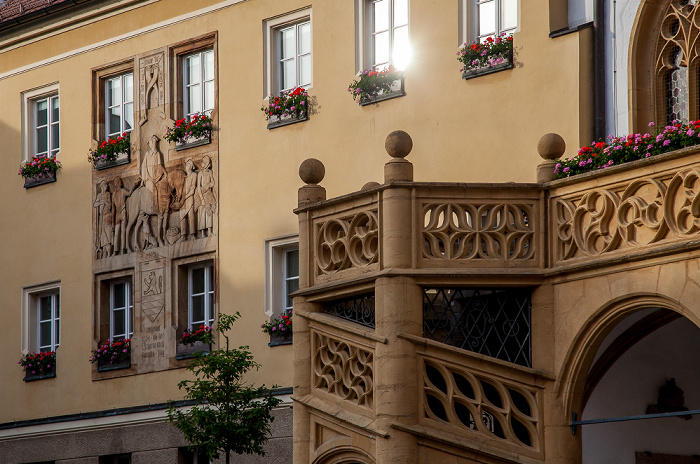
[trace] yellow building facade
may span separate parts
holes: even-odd
[[[248,345],[262,367],[247,380],[274,387],[281,399],[268,448],[269,462],[602,462],[593,450],[600,437],[571,435],[571,413],[583,414],[581,394],[591,397],[589,415],[607,411],[592,387],[584,394],[588,367],[614,324],[595,321],[610,316],[617,323],[631,310],[662,307],[696,321],[684,287],[693,272],[672,271],[673,290],[651,289],[644,277],[666,265],[693,266],[693,231],[660,252],[652,246],[629,267],[624,247],[608,247],[615,259],[598,259],[599,249],[572,251],[574,242],[556,243],[568,215],[554,215],[561,197],[576,207],[585,193],[609,182],[618,197],[626,176],[548,183],[555,156],[568,157],[606,130],[638,131],[664,112],[663,66],[650,75],[669,13],[694,7],[676,2],[625,1],[625,15],[611,14],[627,47],[618,55],[605,47],[605,23],[592,23],[593,2],[481,0],[321,0],[211,0],[7,1],[0,5],[0,214],[0,324],[3,328],[0,387],[0,463],[54,462],[75,464],[200,462],[165,416],[166,402],[184,397],[177,387],[193,349],[208,350],[207,344],[182,345],[182,336],[224,313],[242,313],[232,336],[235,345]],[[445,328],[435,295],[458,304],[513,288],[525,292],[518,304],[528,308],[528,336],[509,360],[437,337]],[[504,217],[517,210],[518,245],[498,245],[479,260],[450,257],[448,265],[425,257],[445,252],[438,230],[450,214],[466,218],[464,211],[490,210],[498,204]],[[463,75],[457,56],[460,45],[512,33],[513,54]],[[364,72],[392,64],[404,73],[373,101],[358,103],[347,90]],[[267,121],[263,110],[279,95],[300,86],[308,91],[307,110]],[[267,335],[260,325],[289,309],[294,292],[294,336]],[[24,179],[16,171],[37,157],[61,162],[58,173]],[[357,300],[377,311],[376,322],[346,320],[340,307]],[[55,351],[55,363],[41,372],[16,364],[22,355]],[[86,158],[128,134],[129,151],[109,160]],[[93,349],[130,339],[129,354],[93,360]],[[663,161],[664,184],[692,164],[693,155]],[[696,82],[686,76],[690,118],[697,118]],[[170,135],[202,114],[208,115],[196,134]],[[385,138],[397,128],[411,135],[412,150],[403,135],[393,135],[387,148],[396,160],[386,166]],[[659,298],[627,308],[622,302],[647,291]],[[693,381],[676,376],[690,403]],[[648,178],[656,168],[645,166],[633,176]],[[567,146],[545,137],[546,133],[558,133]],[[344,238],[350,229],[362,231],[352,242]],[[437,208],[426,217],[416,204]],[[625,307],[609,316],[600,308]],[[456,391],[471,384],[473,397]],[[260,462],[236,455],[234,462]]]

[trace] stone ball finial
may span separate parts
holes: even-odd
[[[413,145],[412,139],[409,134],[401,130],[391,132],[386,138],[385,143],[385,148],[388,154],[393,158],[405,158],[411,152]]]
[[[302,181],[308,184],[317,184],[321,182],[325,175],[325,167],[320,160],[313,158],[309,158],[302,162],[299,169],[299,175]]]
[[[555,133],[547,133],[539,139],[537,147],[538,152],[541,157],[546,160],[555,160],[559,158],[564,154],[566,147],[564,139],[559,135]]]
[[[362,186],[361,191],[365,191],[379,186],[380,185],[378,182],[370,181],[372,182],[368,182]]]

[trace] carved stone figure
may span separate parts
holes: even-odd
[[[158,148],[159,137],[153,135],[148,141],[148,147],[141,165],[140,174],[141,183],[138,220],[146,237],[143,248],[153,245],[164,245],[167,228],[169,207],[171,195],[171,188],[168,181],[167,173],[163,165],[162,154]],[[152,240],[149,220],[151,215],[157,215],[158,221],[156,240]]]
[[[199,173],[198,173],[196,198],[198,203],[197,210],[197,225],[199,233],[198,237],[202,238],[213,234],[213,227],[214,217],[216,210],[216,197],[214,196],[213,189],[215,184],[214,177],[211,167],[211,159],[207,156],[203,156],[202,165]]]
[[[111,255],[114,233],[114,212],[112,199],[107,182],[103,179],[99,185],[100,191],[96,196],[93,206],[97,208],[96,227],[97,232],[95,245],[97,256],[103,258]]]
[[[181,235],[179,241],[195,238],[196,231],[195,226],[195,213],[194,206],[195,192],[197,188],[197,175],[194,163],[191,159],[186,162],[185,166],[186,174],[182,198],[183,204],[180,210],[181,218],[181,222],[180,231]]]
[[[123,189],[123,183],[120,176],[116,176],[113,181],[113,189],[114,191],[112,195],[115,213],[115,221],[113,245],[113,255],[127,252],[126,230],[127,226],[127,199],[133,192],[137,185],[134,185],[131,190]]]

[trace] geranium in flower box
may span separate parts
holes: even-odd
[[[502,34],[496,38],[488,37],[482,42],[475,41],[469,44],[463,44],[457,53],[458,60],[463,66],[460,70],[464,79],[468,79],[479,76],[507,69],[513,68],[513,36]]]
[[[26,382],[55,377],[56,367],[56,355],[55,351],[48,351],[50,352],[29,353],[21,357],[20,361],[17,363],[24,368],[25,374],[24,381]]]
[[[186,328],[178,342],[176,355],[176,359],[185,359],[193,357],[199,354],[208,353],[211,349],[211,344],[213,341],[213,336],[211,327],[204,325],[200,325],[197,329]]]
[[[119,165],[130,163],[130,133],[125,133],[115,138],[103,141],[96,149],[91,149],[88,154],[88,161],[92,163],[96,170],[100,170]]]
[[[97,363],[97,371],[99,372],[129,368],[131,364],[131,339],[113,341],[109,340],[104,344],[93,350],[89,360],[91,364]]]
[[[52,157],[43,155],[41,156],[36,156],[30,161],[23,163],[20,167],[18,174],[25,179],[24,187],[29,188],[56,181],[56,172],[61,168],[61,164]]]
[[[309,100],[307,91],[302,87],[297,87],[286,92],[282,92],[278,97],[271,95],[268,98],[268,105],[261,107],[268,122],[267,128],[271,129],[298,122],[308,120],[309,108]]]
[[[176,145],[176,150],[182,150],[210,143],[211,142],[212,120],[210,116],[204,113],[197,113],[188,118],[176,120],[173,126],[166,128],[166,133],[164,137],[166,140]]]
[[[261,326],[264,333],[268,333],[270,336],[270,341],[269,345],[272,346],[291,343],[291,339],[293,332],[292,313],[292,309],[283,312],[280,316],[272,318],[270,321],[264,322]]]
[[[348,89],[354,100],[359,102],[360,107],[381,101],[405,95],[404,88],[404,73],[395,69],[393,66],[390,66],[383,70],[365,70],[351,83]]]

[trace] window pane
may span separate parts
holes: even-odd
[[[408,24],[408,0],[394,0],[394,27],[400,26]]]
[[[186,60],[186,66],[187,84],[195,84],[200,82],[200,75],[201,71],[200,64],[200,57],[199,54],[188,57]]]
[[[37,120],[36,125],[41,126],[46,125],[48,121],[48,104],[47,100],[41,100],[36,103],[37,115]]]
[[[51,112],[51,122],[58,122],[59,120],[59,98],[60,97],[56,96],[51,99],[52,114]]]
[[[496,15],[496,8],[495,1],[491,1],[487,3],[483,3],[479,5],[479,36],[481,36],[495,33],[496,27],[495,21]]]
[[[294,60],[283,61],[281,67],[281,77],[282,89],[289,89],[296,86],[296,75],[295,64]]]
[[[200,295],[198,296],[193,296],[191,300],[192,308],[192,320],[193,324],[196,322],[200,323],[204,322],[205,318],[204,311],[204,307],[205,295]]]
[[[113,285],[113,290],[114,294],[113,296],[114,308],[122,308],[126,306],[125,298],[125,283],[118,283]]]
[[[50,321],[40,323],[40,333],[39,346],[43,347],[51,345],[51,331],[52,325]]]
[[[116,336],[124,335],[126,330],[125,321],[125,317],[126,311],[123,309],[113,311],[113,335]]]
[[[386,30],[389,28],[389,0],[382,0],[374,3],[373,14],[373,28],[372,32],[376,32]]]
[[[214,58],[213,51],[208,51],[203,53],[204,59],[204,80],[214,80]]]
[[[54,150],[59,148],[60,147],[59,138],[59,125],[57,124],[52,124],[51,127],[51,149]]]
[[[121,104],[121,78],[115,78],[108,81],[108,89],[107,96],[108,100],[107,102],[107,106],[112,106]]]
[[[389,61],[390,57],[389,55],[390,51],[389,44],[389,33],[387,32],[375,35],[374,50],[374,64],[384,63]]]
[[[501,0],[501,30],[510,29],[517,27],[517,0]]]
[[[55,323],[55,344],[57,347],[60,343],[60,320],[56,320]]]
[[[204,292],[205,288],[204,284],[205,274],[205,268],[193,268],[192,271],[192,294],[200,294]]]
[[[112,134],[121,132],[121,106],[110,108],[109,112],[109,116],[108,133]]]
[[[288,28],[280,31],[281,51],[280,59],[292,58],[295,54],[295,45],[294,28]]]
[[[55,317],[58,318],[60,317],[60,300],[59,295],[55,295],[54,298],[56,310],[55,311]]]
[[[188,102],[189,104],[187,110],[188,113],[194,113],[201,112],[202,110],[201,92],[200,85],[196,85],[188,88]]]
[[[132,130],[133,126],[133,103],[129,103],[124,105],[124,131],[128,132],[128,131]]]
[[[208,317],[209,315],[208,325],[212,325],[214,317],[213,310],[214,312],[214,297],[213,293],[209,293],[208,304],[209,304],[208,309],[209,312]]]
[[[204,87],[205,97],[205,103],[204,110],[212,110],[214,107],[214,96],[215,92],[214,87],[214,82],[210,81],[205,83],[205,89]]]
[[[294,250],[286,253],[286,273],[285,277],[288,278],[294,277],[298,277],[299,273],[299,250]]]
[[[123,91],[123,100],[125,103],[129,102],[133,102],[133,74],[127,74],[123,76],[124,93]]]
[[[299,284],[298,280],[296,278],[295,280],[291,280],[287,282],[286,308],[291,308],[293,305],[293,300],[289,295],[298,290]]]
[[[403,26],[403,27],[396,29],[394,33],[394,41],[392,55],[392,60],[395,66],[399,69],[404,69],[410,60],[411,56],[411,52],[408,34],[408,26]]]
[[[44,296],[40,298],[40,321],[50,320],[52,317],[51,305],[51,301],[52,297],[50,296]]]
[[[36,149],[37,154],[44,153],[48,150],[47,143],[48,127],[42,127],[37,130],[37,151]]]
[[[312,52],[311,51],[311,27],[310,23],[303,23],[298,26],[299,39],[298,53],[300,55]]]
[[[305,55],[300,57],[299,58],[299,81],[298,85],[303,86],[311,84],[311,55]]]

